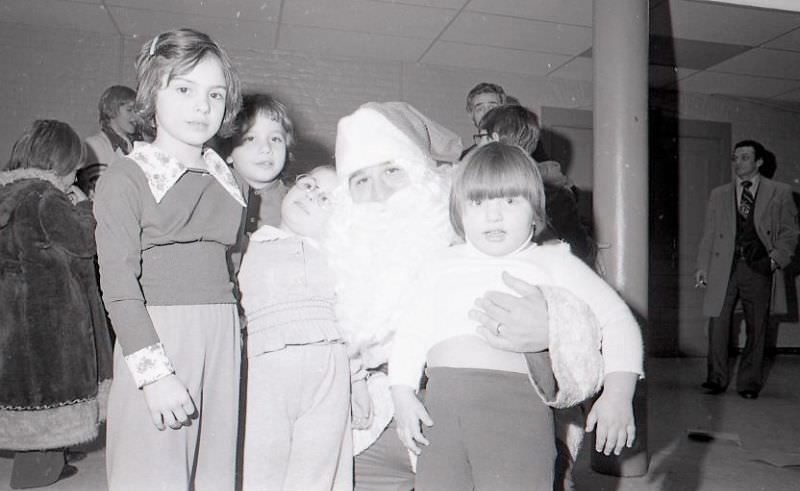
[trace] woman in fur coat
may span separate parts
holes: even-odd
[[[12,489],[47,485],[76,470],[65,464],[65,448],[92,440],[98,435],[98,425],[104,417],[105,397],[111,376],[111,350],[108,328],[100,297],[95,270],[94,222],[90,203],[82,192],[73,184],[77,167],[84,157],[84,148],[79,137],[66,123],[50,120],[37,120],[15,143],[10,160],[0,167],[0,306],[0,448],[16,451],[11,480]]]

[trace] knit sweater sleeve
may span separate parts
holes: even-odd
[[[139,279],[141,275],[141,258],[142,246],[141,235],[142,193],[147,190],[143,175],[140,183],[133,173],[139,170],[133,165],[124,165],[110,166],[98,183],[95,194],[94,209],[97,225],[95,232],[100,272],[100,280],[104,301],[124,354],[128,355],[160,342],[146,307]]]

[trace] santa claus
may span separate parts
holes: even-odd
[[[449,170],[462,150],[459,138],[406,103],[366,103],[337,124],[336,163],[340,186],[325,243],[331,265],[337,276],[338,316],[350,346],[353,376],[353,415],[356,489],[412,489],[414,476],[406,450],[392,429],[393,407],[386,374],[386,365],[394,334],[389,327],[394,317],[401,311],[410,281],[418,272],[417,267],[432,253],[449,245],[454,239],[448,216]],[[492,292],[478,302],[471,316],[480,325],[479,332],[494,346],[519,352],[537,352],[547,348],[548,339],[546,307],[539,291],[527,284],[506,277],[507,283],[520,295]]]

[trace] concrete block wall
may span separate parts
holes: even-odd
[[[300,142],[296,152],[298,164],[328,161],[333,153],[336,122],[364,102],[372,100],[405,100],[461,136],[465,145],[470,145],[474,129],[465,112],[465,95],[477,82],[490,81],[500,84],[523,103],[538,112],[544,106],[592,110],[592,87],[590,83],[452,67],[423,65],[410,63],[321,57],[300,53],[272,51],[261,52],[233,48],[230,53],[241,74],[246,90],[271,92],[288,105],[298,126]],[[84,137],[97,131],[97,99],[107,86],[117,83],[135,86],[134,59],[145,39],[121,38],[115,35],[63,29],[43,29],[30,26],[0,22],[0,132],[0,158],[5,159],[23,127],[35,118],[57,118],[68,122]],[[751,102],[694,94],[681,94],[675,109],[683,118],[732,122],[734,141],[745,138],[759,139],[777,155],[779,167],[777,177],[800,187],[800,141],[796,137],[800,124],[800,115]]]
[[[115,36],[61,29],[43,30],[14,24],[0,23],[0,119],[0,159],[7,159],[14,142],[24,128],[37,118],[59,119],[69,123],[83,136],[87,136],[98,130],[97,102],[102,91],[108,86],[118,82],[119,38]]]
[[[501,84],[510,93],[535,110],[543,106],[591,109],[591,84],[505,73],[384,61],[328,58],[293,52],[243,50],[235,48],[228,50],[241,75],[246,90],[271,92],[287,104],[297,125],[300,138],[295,153],[297,167],[330,162],[333,154],[336,122],[364,102],[371,101],[405,100],[460,135],[466,145],[471,145],[474,129],[465,111],[465,97],[470,88],[483,80]],[[0,22],[0,80],[5,90],[0,91],[0,158],[7,158],[14,141],[26,125],[36,118],[55,118],[69,122],[84,138],[97,131],[97,99],[107,86],[120,83],[135,87],[134,59],[145,40],[65,29],[46,30],[33,27]]]

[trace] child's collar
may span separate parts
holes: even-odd
[[[189,168],[172,156],[151,143],[141,142],[135,142],[133,150],[128,156],[140,167],[145,175],[150,189],[157,203],[161,201],[166,194]],[[215,151],[209,148],[204,151],[203,158],[209,172],[220,184],[242,207],[246,207],[246,203],[236,182],[227,164]]]
[[[537,246],[536,242],[533,241],[533,233],[532,231],[524,242],[515,250],[501,256],[491,256],[481,251],[476,247],[465,237],[464,241],[467,248],[472,254],[477,255],[488,257],[510,257],[516,255],[529,248]]]
[[[263,225],[250,235],[250,241],[261,242],[270,242],[290,238],[295,238],[307,242],[313,246],[319,248],[319,245],[316,239],[299,235],[292,231],[286,229],[268,225]]]

